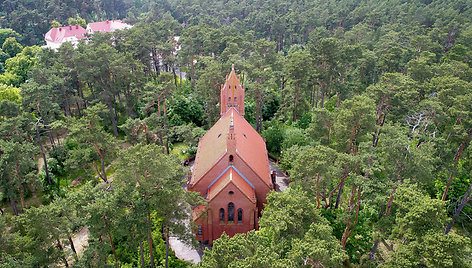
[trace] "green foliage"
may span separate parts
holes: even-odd
[[[291,147],[295,145],[302,146],[307,144],[303,129],[297,128],[287,128],[284,133],[284,137],[281,150],[284,150]]]
[[[69,123],[70,134],[68,134],[66,143],[69,155],[64,164],[66,168],[72,171],[82,169],[86,166],[91,166],[96,171],[98,176],[106,182],[107,180],[105,169],[105,162],[108,162],[114,159],[114,155],[116,151],[116,144],[109,133],[105,132],[100,123],[100,114],[104,114],[105,106],[100,103],[90,107],[86,110],[87,116],[82,118],[72,119]]]
[[[324,218],[320,216],[308,199],[302,192],[292,189],[284,193],[271,192],[268,196],[268,203],[260,220],[260,230],[250,232],[246,234],[238,234],[230,238],[224,233],[220,239],[215,241],[211,250],[206,249],[202,261],[198,266],[205,267],[279,267],[313,265],[320,265],[332,267],[342,267],[342,263],[347,257],[337,240],[332,234],[332,229]]]
[[[4,46],[3,45],[7,38],[12,37],[18,38],[21,36],[18,33],[13,30],[9,29],[0,29],[0,45]]]
[[[29,73],[33,68],[38,61],[39,60],[38,55],[42,49],[36,45],[31,47],[26,47],[10,58],[6,60],[5,64],[5,68],[7,72],[17,76],[19,81],[14,85],[18,86],[25,81]]]
[[[86,27],[87,29],[87,24],[85,20],[86,19],[81,18],[77,16],[76,18],[68,18],[67,23],[68,21],[68,25],[79,25],[85,29]]]
[[[469,267],[470,265],[467,255],[469,241],[465,238],[456,234],[451,234],[445,235],[441,233],[430,232],[429,231],[424,235],[421,242],[411,242],[405,246],[400,246],[389,261],[383,266],[388,267],[416,267],[420,266],[433,267]]]
[[[51,24],[51,28],[58,28],[62,26],[62,24],[56,20],[52,20],[50,24]]]
[[[439,267],[466,267],[471,263],[466,256],[469,249],[466,245],[471,242],[468,239],[454,233],[446,234],[442,232],[444,224],[441,218],[434,216],[438,213],[444,213],[444,204],[441,200],[432,199],[416,190],[417,186],[404,184],[397,191],[397,200],[398,208],[395,226],[392,233],[392,238],[400,237],[406,243],[401,243],[386,265],[390,267],[404,266],[405,267],[414,267],[421,265]]]
[[[2,50],[6,53],[11,57],[13,57],[19,53],[23,50],[23,46],[19,43],[17,41],[15,37],[9,37],[5,39],[2,46]]]
[[[172,156],[163,153],[170,149],[185,150],[185,158],[195,154],[199,138],[219,117],[219,91],[232,63],[244,84],[246,100],[246,118],[265,139],[269,153],[281,157],[280,167],[289,171],[292,184],[287,192],[270,194],[259,230],[215,241],[213,250],[206,252],[201,267],[283,267],[316,266],[335,267],[343,265],[410,267],[470,267],[470,242],[465,236],[470,230],[470,197],[463,196],[470,187],[470,146],[472,129],[471,6],[467,1],[365,1],[353,3],[346,1],[205,1],[137,1],[55,2],[39,0],[0,3],[1,25],[15,30],[0,29],[0,183],[2,203],[17,207],[20,220],[11,220],[11,208],[0,219],[0,266],[33,266],[64,265],[63,257],[74,259],[66,238],[87,224],[91,229],[89,245],[75,267],[112,265],[116,262],[112,249],[113,244],[121,266],[140,266],[140,244],[144,249],[145,265],[150,266],[148,235],[150,229],[156,266],[163,265],[165,246],[162,236],[186,233],[178,224],[184,217],[180,204],[199,203],[198,197],[185,194],[181,187],[186,173]],[[128,30],[96,35],[76,48],[66,42],[57,52],[29,45],[42,45],[45,32],[61,23],[85,25],[85,21],[99,21],[120,18],[136,25]],[[45,169],[38,172],[35,160],[40,154],[31,123],[40,118],[44,123],[41,136],[53,185],[46,184]],[[34,194],[46,204],[36,209],[29,209]],[[168,266],[186,266],[171,255]],[[452,231],[443,236],[446,221],[452,225]],[[85,179],[76,186],[69,186],[70,179]],[[26,213],[22,213],[21,198],[25,199]],[[90,179],[96,173],[104,182]],[[107,176],[113,177],[115,183],[107,184]],[[59,250],[57,238],[67,249]]]
[[[0,101],[6,101],[13,102],[19,104],[21,103],[20,89],[12,86],[8,86],[4,84],[0,84]]]
[[[13,86],[21,84],[21,77],[13,73],[7,71],[6,73],[0,74],[0,84],[9,86]]]
[[[186,123],[192,123],[198,126],[203,126],[203,118],[204,116],[202,103],[196,98],[191,96],[188,98],[181,95],[177,95],[172,101],[171,108],[169,111],[170,123],[176,125],[180,125]]]
[[[279,123],[275,122],[274,122],[262,132],[262,136],[266,141],[266,146],[269,153],[277,155],[280,153],[284,139],[284,132],[283,128]]]

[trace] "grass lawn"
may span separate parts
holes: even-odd
[[[185,143],[181,142],[179,143],[177,143],[173,144],[173,149],[172,147],[171,153],[175,154],[181,161],[183,161],[187,158],[186,153],[186,151],[188,147]]]

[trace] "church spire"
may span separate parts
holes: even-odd
[[[220,116],[223,116],[232,106],[244,117],[244,90],[240,83],[240,78],[235,72],[234,65],[233,63],[231,72],[226,77],[225,84],[221,86],[220,101],[221,111]]]

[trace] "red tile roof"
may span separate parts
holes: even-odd
[[[246,163],[267,185],[271,185],[270,170],[268,159],[268,155],[265,142],[263,138],[257,132],[242,116],[233,109],[234,117],[234,131],[236,134],[236,152]]]
[[[76,26],[65,26],[51,29],[46,33],[45,38],[46,41],[56,43],[61,43],[63,42],[65,38],[74,37],[78,39],[79,40],[85,38],[86,30],[82,27],[78,25],[74,25]]]
[[[255,191],[254,186],[250,184],[250,182],[245,179],[233,166],[229,166],[208,188],[209,188],[207,196],[207,200],[210,201],[213,199],[224,189],[231,183],[236,186],[236,188],[240,190],[250,201],[254,203],[256,202]]]
[[[202,205],[199,205],[195,207],[192,212],[192,218],[194,221],[203,215],[204,215],[204,211],[206,210],[206,207]]]
[[[92,31],[92,33],[97,32],[105,33],[106,32],[112,32],[116,30],[123,30],[131,27],[131,26],[125,23],[124,23],[120,20],[108,20],[106,21],[89,23],[87,28],[90,28]]]
[[[197,181],[222,157],[226,152],[227,144],[227,135],[229,131],[230,117],[221,117],[214,126],[200,139],[196,155],[195,163],[193,172],[192,177],[192,181]]]
[[[264,140],[250,124],[232,107],[225,115],[218,120],[215,124],[200,140],[197,152],[191,183],[194,184],[200,180],[225,154],[227,150],[227,135],[232,121],[233,123],[236,140],[236,152],[243,160],[267,185],[271,185],[270,173],[267,152]]]

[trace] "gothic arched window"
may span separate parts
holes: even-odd
[[[243,212],[242,208],[239,208],[237,211],[238,223],[242,223]]]
[[[228,206],[228,222],[234,222],[234,205],[233,203],[229,203]]]
[[[232,163],[234,159],[233,155],[230,155],[229,158],[229,162]]]
[[[223,208],[220,208],[219,214],[219,218],[220,222],[224,222],[225,220],[225,212]]]

